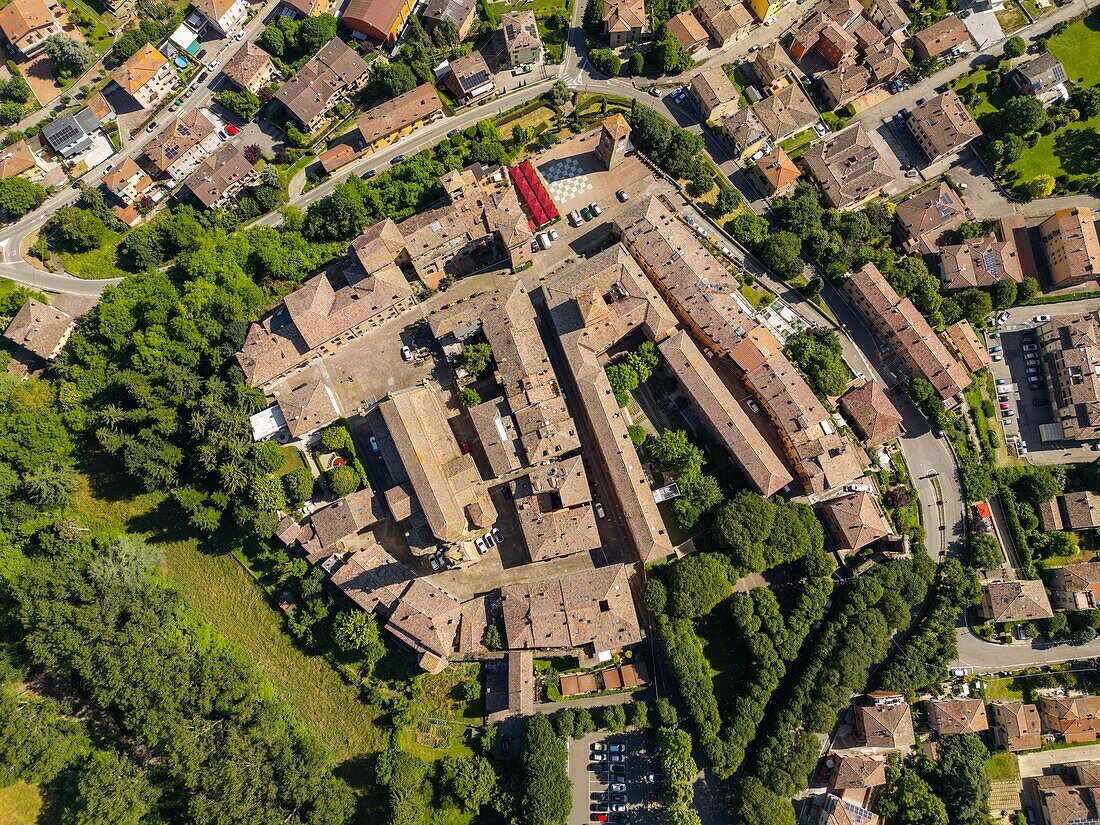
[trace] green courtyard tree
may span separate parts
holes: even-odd
[[[333,467],[326,472],[326,478],[334,495],[341,498],[350,495],[358,490],[360,486],[360,479],[354,468],[348,465],[339,465]]]
[[[288,501],[294,504],[299,504],[311,498],[315,482],[314,478],[309,470],[304,467],[298,467],[281,477]]]
[[[483,401],[479,393],[473,387],[464,387],[459,394],[459,401],[462,406],[467,408],[480,405]]]
[[[673,617],[695,619],[706,615],[720,602],[729,597],[732,592],[732,585],[729,575],[729,562],[721,554],[700,552],[689,555],[674,563],[670,572],[670,613]]]
[[[471,375],[478,376],[485,372],[491,363],[492,355],[490,345],[485,341],[464,344],[460,357],[461,366]]]
[[[567,770],[568,755],[565,743],[554,731],[548,718],[543,714],[536,714],[527,721],[522,758],[523,788],[521,807],[523,822],[527,825],[564,825],[572,808],[571,785]]]
[[[810,386],[818,395],[829,396],[839,396],[847,384],[851,374],[843,360],[841,343],[838,335],[834,330],[827,328],[802,331],[787,341],[785,352],[800,369]]]

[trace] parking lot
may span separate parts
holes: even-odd
[[[573,808],[569,820],[570,825],[587,825],[594,822],[621,823],[655,823],[660,820],[660,810],[656,800],[656,781],[650,781],[658,771],[655,758],[648,753],[652,746],[651,734],[641,732],[614,734],[601,731],[579,740],[569,742],[569,774],[573,788]]]
[[[987,333],[986,342],[994,359],[991,371],[997,383],[998,394],[996,401],[999,425],[1005,442],[1009,444],[1010,455],[1016,454],[1010,443],[1018,440],[1021,445],[1019,455],[1034,464],[1048,464],[1093,461],[1097,454],[1088,447],[1069,442],[1041,440],[1040,426],[1056,422],[1056,412],[1038,345],[1037,318],[1052,316],[1075,316],[1092,308],[1083,307],[1083,302],[1051,305],[1043,307],[1021,307],[1010,311],[996,333]]]

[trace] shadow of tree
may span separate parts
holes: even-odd
[[[1100,172],[1100,134],[1091,129],[1068,129],[1055,137],[1054,151],[1059,160],[1064,171],[1070,175],[1090,175]]]

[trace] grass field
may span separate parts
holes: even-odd
[[[977,104],[968,108],[972,116],[976,118],[983,114],[995,112],[1008,99],[1008,95],[999,87],[990,86],[988,70],[982,68],[978,68],[961,77],[952,84],[952,88],[960,93],[964,88],[973,87],[981,94]]]
[[[282,447],[284,458],[283,466],[274,475],[281,476],[300,468],[306,468],[305,460],[301,450],[292,446],[286,445]]]
[[[792,136],[786,140],[781,142],[780,145],[792,160],[796,159],[807,151],[815,137],[816,133],[811,127]]]
[[[1062,33],[1048,40],[1048,50],[1062,62],[1069,80],[1078,85],[1092,85],[1100,83],[1100,61],[1097,56],[1100,45],[1100,12],[1095,12],[1088,17],[1073,23]]]
[[[43,800],[39,787],[20,781],[6,787],[0,787],[0,823],[7,825],[37,825],[43,806]]]
[[[498,126],[498,133],[501,141],[506,142],[511,140],[513,128],[518,125],[532,130],[544,123],[552,123],[554,118],[554,111],[545,105],[524,114],[520,117]]]
[[[1011,0],[1011,2],[1006,3],[1003,9],[995,13],[996,18],[1001,27],[1002,31],[1007,35],[1012,33],[1027,25],[1029,21],[1021,8],[1015,0]]]
[[[1015,779],[1019,776],[1017,759],[1014,753],[1007,751],[1001,751],[991,755],[985,762],[985,771],[990,781],[1010,781]]]
[[[115,232],[109,232],[107,242],[99,248],[81,253],[58,253],[57,260],[66,271],[79,278],[94,279],[121,278],[128,274],[116,265],[116,249],[123,235]]]
[[[380,712],[360,701],[358,691],[342,679],[324,658],[300,651],[284,631],[279,614],[266,602],[262,591],[232,557],[216,546],[206,553],[195,539],[171,540],[178,535],[174,515],[158,494],[129,495],[124,491],[114,498],[96,494],[87,482],[78,490],[75,500],[85,526],[95,531],[124,530],[144,533],[164,550],[166,575],[181,591],[187,600],[208,622],[245,651],[266,675],[278,694],[292,707],[339,761],[378,751],[385,745],[385,735],[376,723]]]
[[[471,702],[465,699],[464,688],[467,683],[480,681],[480,664],[454,665],[440,674],[423,675],[419,676],[422,692],[412,702],[408,711],[414,721],[400,732],[399,739],[403,748],[427,761],[432,761],[448,757],[468,757],[474,754],[467,741],[469,727],[480,728],[484,723],[484,702],[480,699]]]

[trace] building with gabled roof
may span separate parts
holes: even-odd
[[[538,31],[536,18],[533,11],[508,12],[501,16],[500,30],[503,41],[503,54],[507,55],[509,65],[513,68],[539,64],[543,61],[543,44]]]
[[[905,34],[911,22],[901,3],[896,0],[861,0],[865,13],[869,20],[876,25],[883,34],[891,38],[897,33]]]
[[[722,132],[732,144],[738,163],[742,163],[756,153],[763,150],[769,143],[771,137],[751,106],[733,112],[721,121],[720,128]]]
[[[924,60],[941,56],[958,47],[971,45],[971,38],[963,20],[954,14],[950,14],[917,33],[913,37],[915,52],[919,59]]]
[[[28,298],[5,329],[4,336],[23,351],[26,355],[33,356],[29,360],[33,362],[34,358],[51,363],[63,349],[76,326],[76,319],[68,313],[40,302],[33,298]]]
[[[720,66],[715,66],[703,70],[691,78],[689,89],[705,120],[718,122],[738,109],[739,93]]]
[[[0,31],[8,43],[26,59],[38,54],[44,49],[46,40],[51,36],[65,34],[59,20],[44,0],[13,0],[0,10]]]
[[[748,480],[762,495],[771,496],[786,487],[793,479],[783,462],[730,392],[699,349],[686,332],[681,330],[660,344],[659,348],[665,364],[674,374],[681,389],[693,403],[698,413],[710,426],[712,432],[731,455]]]
[[[860,123],[838,133],[829,140],[814,145],[802,156],[802,162],[821,186],[825,199],[829,205],[837,209],[850,209],[858,207],[878,195],[894,178],[887,165],[882,159]]]
[[[430,0],[422,15],[424,24],[430,33],[438,26],[448,20],[455,25],[460,40],[465,39],[469,34],[476,19],[477,0]]]
[[[336,420],[340,415],[334,395],[325,383],[319,380],[308,380],[292,388],[287,393],[278,395],[278,404],[285,421],[288,432],[296,439],[304,439]]]
[[[449,62],[449,70],[443,79],[444,84],[456,97],[465,102],[493,92],[496,88],[492,72],[481,53],[475,50],[467,54]]]
[[[820,815],[817,821],[817,825],[878,825],[879,821],[878,815],[854,801],[827,793],[821,804]]]
[[[296,538],[310,563],[316,564],[343,548],[342,542],[362,532],[384,518],[380,500],[370,488],[364,488],[314,511],[300,527]]]
[[[709,44],[709,35],[692,11],[688,10],[675,15],[668,20],[667,27],[669,32],[686,52],[693,54]]]
[[[800,176],[800,171],[781,146],[777,146],[755,162],[755,170],[768,198],[777,197],[787,193],[794,187]]]
[[[207,20],[207,24],[223,35],[227,35],[245,20],[249,6],[247,0],[192,0],[192,7]]]
[[[775,142],[779,142],[813,125],[820,118],[817,110],[807,96],[799,83],[791,83],[752,105],[753,111]]]
[[[352,30],[365,35],[375,41],[383,43],[395,42],[406,22],[413,13],[415,3],[411,0],[351,0],[345,7],[341,20]]]
[[[1043,582],[1038,580],[1026,580],[1022,581],[998,581],[986,583],[983,588],[983,595],[980,612],[983,617],[995,623],[1033,621],[1039,619],[1052,618],[1053,612]]]
[[[824,96],[830,107],[834,110],[852,103],[878,84],[869,66],[863,63],[846,63],[830,71],[820,73],[817,79]]]
[[[267,52],[250,40],[245,42],[232,58],[227,62],[223,70],[224,75],[241,88],[256,94],[271,84],[278,74],[273,62]]]
[[[879,446],[901,436],[904,431],[902,415],[878,383],[874,381],[868,381],[846,392],[839,401],[841,411],[856,432],[868,446]]]
[[[925,190],[901,202],[895,210],[895,236],[906,252],[931,255],[952,241],[958,228],[973,217],[963,200],[945,181],[941,181],[937,187]]]
[[[181,83],[169,60],[153,44],[147,43],[123,63],[112,75],[113,81],[143,108],[153,108],[161,101],[180,87]]]
[[[856,734],[862,746],[883,751],[894,750],[908,752],[916,743],[915,734],[910,706],[902,694],[879,690],[857,698],[853,704]]]
[[[941,276],[945,293],[970,288],[987,288],[1004,279],[1020,284],[1024,278],[1014,239],[1011,233],[1002,241],[993,236],[966,239],[960,244],[942,247],[940,251]]]
[[[695,11],[700,21],[711,37],[715,40],[719,47],[723,47],[742,38],[750,31],[753,24],[752,14],[740,0],[700,0],[696,6]]]
[[[643,637],[630,587],[627,566],[619,564],[546,580],[501,587],[503,617],[508,648],[540,650],[555,649],[577,649],[591,657],[618,650],[641,641]]]
[[[19,176],[33,177],[38,168],[38,162],[26,139],[21,139],[2,150],[0,157],[0,179],[5,179],[10,177]],[[32,175],[26,175],[29,171]]]
[[[1054,568],[1052,572],[1051,591],[1055,608],[1065,610],[1092,610],[1100,608],[1100,561],[1066,565]]]
[[[1096,281],[1100,276],[1100,235],[1097,228],[1097,217],[1089,207],[1078,206],[1058,210],[1039,225],[1039,237],[1044,248],[1053,283],[1057,287],[1067,287]]]
[[[569,458],[536,467],[531,473],[511,483],[517,517],[531,562],[539,562],[593,551],[602,545],[596,523],[587,476],[581,455],[577,454]]]
[[[1039,712],[1043,730],[1053,733],[1059,740],[1067,742],[1094,742],[1100,732],[1100,697],[1088,695],[1059,696],[1055,695],[1040,695],[1039,700]]]
[[[282,84],[274,96],[306,132],[313,132],[334,108],[366,85],[370,75],[369,65],[355,50],[338,38],[333,38],[290,78]],[[349,20],[345,14],[345,24]]]
[[[845,279],[842,287],[874,328],[893,346],[895,352],[902,357],[915,375],[930,382],[949,410],[960,404],[963,392],[970,383],[970,376],[948,351],[943,342],[908,298],[900,298],[874,264],[868,263]]]
[[[774,86],[782,80],[794,76],[797,72],[795,65],[778,40],[770,44],[763,46],[756,54],[753,60],[753,70],[762,82],[770,86]]]
[[[989,710],[992,717],[991,725],[996,744],[1010,751],[1038,750],[1042,745],[1042,733],[1038,707],[1034,704],[1027,704],[1018,701],[1002,700],[990,703]]]
[[[365,148],[376,148],[387,145],[425,125],[442,118],[445,114],[442,104],[433,86],[427,82],[417,87],[371,108],[356,120],[357,138]]]
[[[948,156],[960,153],[973,140],[982,134],[981,129],[970,115],[959,97],[954,91],[949,90],[928,100],[911,111],[905,120],[909,132],[930,162],[934,163]]]
[[[865,790],[886,785],[886,759],[856,754],[834,754],[830,757],[836,762],[829,783],[829,787],[839,791],[854,790]]]
[[[954,348],[965,368],[972,373],[991,365],[990,355],[966,319],[961,319],[948,327],[944,331],[949,341]]]
[[[611,47],[616,48],[639,39],[647,29],[647,18],[644,0],[609,0],[603,4],[602,23],[602,33],[608,37]]]
[[[892,535],[892,531],[882,515],[876,495],[863,491],[857,491],[851,494],[831,499],[823,505],[822,513],[836,534],[841,552],[855,552],[879,540]]]
[[[144,152],[150,166],[156,174],[170,178],[174,182],[187,177],[203,159],[209,156],[221,143],[213,123],[197,108],[174,118],[162,129],[157,138],[146,145]]]
[[[948,698],[950,699],[931,700],[926,703],[930,727],[939,735],[977,733],[990,729],[984,701],[979,698]]]
[[[1069,93],[1066,85],[1069,81],[1061,61],[1053,54],[1045,52],[1016,66],[1008,75],[1005,81],[1018,92],[1027,94],[1037,98],[1045,104],[1061,99],[1068,99]]]
[[[258,184],[260,177],[259,172],[247,159],[236,144],[228,144],[221,147],[211,155],[203,160],[184,183],[183,192],[207,209],[223,208],[235,200],[244,189]]]
[[[1054,319],[1039,325],[1040,348],[1051,383],[1053,404],[1057,412],[1057,419],[1066,440],[1094,440],[1100,437],[1100,317],[1094,312],[1075,317]]]

